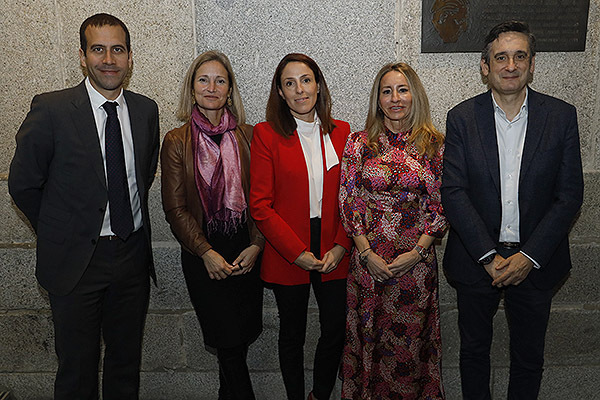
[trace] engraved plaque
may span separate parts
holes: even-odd
[[[481,52],[486,35],[493,26],[507,20],[520,20],[528,23],[537,40],[536,51],[584,51],[586,40],[589,0],[541,0],[535,1],[505,0],[422,0],[422,38],[421,49],[422,53],[455,52]]]

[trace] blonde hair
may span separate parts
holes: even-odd
[[[184,79],[180,95],[178,107],[176,113],[177,118],[182,121],[187,122],[191,115],[194,105],[194,99],[193,90],[195,74],[199,67],[203,64],[210,61],[217,61],[223,65],[227,72],[229,81],[231,105],[225,105],[234,115],[238,124],[245,124],[245,112],[233,70],[230,62],[226,55],[221,52],[215,50],[211,50],[203,53],[196,58],[189,67]]]
[[[406,126],[409,126],[412,131],[408,139],[408,143],[414,143],[420,155],[424,155],[430,158],[437,152],[442,145],[445,137],[435,128],[431,119],[429,102],[424,88],[416,72],[407,63],[390,63],[383,66],[376,76],[370,93],[369,108],[365,126],[367,133],[367,146],[377,152],[379,135],[385,130],[384,119],[384,114],[379,105],[379,100],[380,84],[383,76],[389,72],[394,71],[402,73],[406,78],[412,98],[412,104],[406,119]]]

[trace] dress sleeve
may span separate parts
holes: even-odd
[[[442,165],[444,146],[443,144],[431,160],[425,160],[425,165],[429,172],[425,177],[424,184],[425,182],[426,193],[421,197],[420,206],[422,211],[421,230],[426,235],[437,237],[442,237],[447,229],[447,221],[444,215],[441,200],[441,191]]]
[[[364,218],[366,210],[366,205],[362,195],[363,188],[362,163],[362,156],[363,150],[366,144],[366,133],[362,132],[355,132],[349,136],[343,153],[341,169],[339,197],[341,220],[344,227],[349,236],[357,236],[365,234],[365,222]]]

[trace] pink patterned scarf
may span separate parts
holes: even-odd
[[[219,126],[213,126],[210,121],[194,106],[191,117],[192,144],[194,155],[194,172],[196,185],[203,207],[209,235],[217,231],[226,235],[231,235],[236,232],[239,226],[245,222],[247,205],[245,199],[241,179],[241,168],[238,150],[238,144],[234,133],[237,125],[235,118],[231,112],[225,107]],[[223,134],[219,145],[208,136]]]

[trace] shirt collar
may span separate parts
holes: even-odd
[[[310,131],[314,129],[316,125],[320,127],[321,123],[315,111],[315,117],[313,122],[307,122],[302,120],[295,117],[293,117],[297,125],[298,130],[306,131]]]
[[[114,100],[108,100],[92,86],[89,76],[85,80],[85,84],[88,95],[93,109],[97,109],[101,108],[104,103],[108,101],[113,101],[117,103],[122,109],[124,105],[124,100],[123,91],[122,87],[119,96]]]
[[[515,122],[523,116],[528,114],[528,88],[526,85],[526,96],[521,106],[520,111],[517,115],[513,120],[514,121],[508,121],[508,119],[504,111],[497,103],[494,97],[493,91],[491,94],[495,112],[505,119],[509,122]]]

